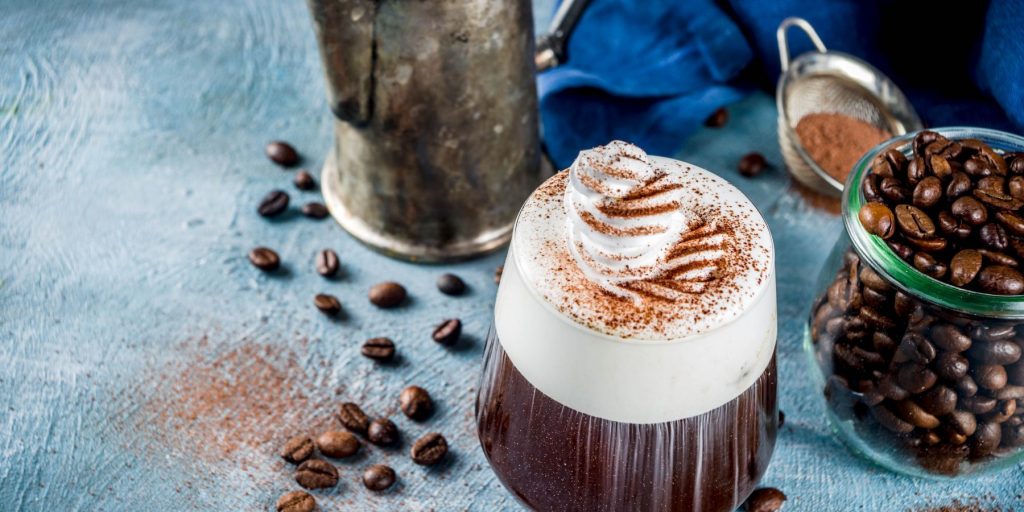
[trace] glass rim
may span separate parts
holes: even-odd
[[[845,229],[857,254],[868,262],[872,268],[903,291],[917,298],[943,308],[970,315],[1007,319],[1024,319],[1024,295],[998,295],[959,288],[926,275],[895,254],[881,237],[869,234],[859,222],[858,214],[865,201],[862,190],[862,184],[876,156],[891,148],[896,148],[909,155],[913,139],[920,131],[932,131],[953,140],[973,138],[978,139],[1003,152],[1024,151],[1024,137],[993,129],[955,126],[914,131],[888,140],[874,147],[859,159],[846,181],[842,199],[842,215]]]

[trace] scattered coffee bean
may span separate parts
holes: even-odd
[[[330,249],[323,249],[316,254],[315,261],[315,267],[318,274],[325,277],[332,277],[336,275],[339,269],[339,259],[336,253]]]
[[[434,409],[432,400],[429,394],[424,388],[417,386],[408,386],[400,393],[400,407],[403,413],[411,419],[418,421],[422,421],[430,417]]]
[[[448,447],[446,439],[439,433],[433,432],[425,435],[418,439],[413,445],[410,451],[410,456],[415,463],[422,465],[433,465],[438,463],[444,458],[448,451]]]
[[[391,308],[400,305],[406,298],[407,294],[405,288],[397,282],[384,282],[375,285],[370,289],[368,294],[370,302],[376,306],[382,308]]]
[[[301,486],[307,489],[318,489],[332,487],[337,484],[339,477],[337,469],[331,464],[325,461],[318,459],[311,459],[302,463],[298,468],[295,477],[296,482]]]
[[[500,283],[503,272],[503,265],[496,267],[494,275],[494,280],[495,284],[499,284]]]
[[[264,271],[272,271],[277,269],[280,264],[280,260],[278,254],[271,249],[264,247],[258,247],[251,250],[248,255],[248,258],[252,265]]]
[[[363,483],[366,488],[372,491],[384,491],[393,485],[396,480],[396,472],[390,467],[383,464],[375,464],[366,469],[362,476]]]
[[[299,159],[298,154],[292,146],[286,142],[282,141],[272,141],[266,146],[265,151],[268,158],[279,165],[286,167],[291,167],[298,163]]]
[[[371,359],[382,361],[386,361],[392,359],[395,353],[395,345],[391,339],[384,337],[369,338],[362,346],[361,351],[362,355]]]
[[[308,191],[316,188],[316,182],[312,175],[304,169],[297,172],[294,178],[294,184],[298,189]]]
[[[704,125],[711,128],[719,128],[725,126],[730,118],[728,112],[724,107],[718,109],[706,118]]]
[[[761,488],[753,491],[746,501],[744,507],[747,512],[776,512],[782,509],[784,503],[787,499],[786,495],[779,490],[774,488]]]
[[[314,443],[309,437],[300,435],[292,438],[285,444],[280,454],[282,458],[288,462],[295,463],[303,462],[311,456],[314,450]]]
[[[368,432],[369,418],[357,404],[350,402],[345,402],[340,405],[337,417],[340,422],[344,427],[353,432],[364,435]]]
[[[440,275],[437,281],[437,288],[443,293],[447,295],[457,296],[463,294],[466,288],[465,284],[458,276],[448,273]]]
[[[747,177],[753,177],[761,173],[767,166],[767,162],[764,156],[756,152],[751,152],[741,158],[738,164],[737,168],[741,175]]]
[[[338,458],[344,458],[354,455],[358,450],[360,446],[360,442],[355,436],[348,432],[342,431],[327,431],[317,437],[316,444],[322,454],[329,457]]]
[[[379,418],[371,421],[367,430],[367,439],[372,443],[381,446],[388,446],[393,445],[398,442],[399,433],[395,424],[388,419],[384,418]]]
[[[312,512],[316,507],[316,502],[313,496],[303,491],[292,491],[281,496],[276,503],[276,512]]]
[[[434,341],[443,345],[450,346],[454,345],[461,337],[462,325],[460,319],[447,319],[435,328],[432,337]]]
[[[341,312],[342,307],[340,302],[335,296],[327,294],[317,294],[314,298],[314,305],[323,313],[330,316],[334,316]]]
[[[317,202],[310,202],[303,205],[302,210],[301,210],[304,216],[316,219],[323,219],[330,215],[327,208],[324,204]]]
[[[281,190],[273,190],[266,195],[261,201],[257,210],[259,214],[264,217],[272,217],[278,215],[286,210],[289,204],[289,197],[287,193]]]

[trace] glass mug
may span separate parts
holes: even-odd
[[[893,139],[873,149],[858,162],[847,181],[841,210],[845,229],[833,249],[819,277],[803,344],[833,428],[851,450],[890,470],[923,477],[942,478],[987,472],[1013,466],[1024,460],[1024,360],[1020,360],[1024,336],[1024,296],[1000,296],[964,289],[930,278],[896,255],[882,239],[868,234],[857,218],[866,201],[862,188],[875,157],[892,148],[910,156],[916,132]],[[998,131],[973,128],[943,128],[931,130],[951,140],[978,139],[1000,152],[1024,151],[1024,138]]]
[[[536,263],[559,258],[537,257],[536,233],[562,224],[545,216],[538,205],[546,195],[558,211],[568,171],[562,171],[539,188],[520,211],[496,299],[494,324],[488,335],[476,409],[479,437],[483,451],[502,483],[525,505],[535,510],[631,510],[732,511],[746,499],[768,466],[777,432],[775,340],[776,322],[774,255],[766,225],[753,208],[769,252],[768,268],[754,295],[729,322],[678,339],[645,341],[607,334],[572,317],[537,289],[538,284],[559,271],[561,263]],[[737,372],[728,391],[716,383],[718,364]],[[748,353],[743,364],[731,366],[735,353]],[[668,166],[678,161],[650,157],[656,164]],[[746,198],[718,177],[714,183]],[[691,172],[710,173],[687,166]]]

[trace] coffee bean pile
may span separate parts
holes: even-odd
[[[884,239],[895,253],[926,275],[963,288],[1001,295],[1018,295],[1024,293],[1024,279],[1020,265],[1024,256],[1024,153],[1001,154],[977,139],[950,140],[934,132],[924,130],[913,139],[913,154],[908,158],[896,148],[889,149],[876,158],[862,188],[866,203],[859,212],[859,220],[867,231]]]
[[[335,487],[342,476],[337,465],[325,459],[350,459],[358,453],[363,445],[359,438],[380,447],[392,447],[402,443],[402,435],[397,425],[386,417],[371,418],[355,402],[345,402],[339,406],[336,418],[345,430],[328,430],[313,438],[306,435],[295,436],[284,444],[279,454],[287,462],[296,465],[295,480],[303,488],[311,490]],[[405,416],[418,423],[428,421],[435,411],[433,399],[427,390],[419,386],[407,386],[398,397],[399,407]],[[441,433],[428,432],[411,443],[409,458],[417,465],[433,465],[444,461],[448,451],[447,441]],[[398,308],[407,302],[408,292],[402,284],[392,281],[375,284],[368,290],[367,297],[371,304],[382,309]],[[360,479],[366,488],[375,492],[382,492],[392,487],[398,479],[395,469],[383,464],[372,464],[362,472]],[[275,505],[278,512],[310,512],[316,508],[316,499],[305,491],[292,491],[281,496]],[[336,279],[343,275],[339,255],[331,249],[323,249],[314,255],[312,268],[315,272],[327,279]],[[371,360],[387,362],[395,358],[395,343],[387,337],[375,337],[367,340],[361,347],[360,353]],[[272,190],[258,204],[257,213],[264,217],[276,217],[287,211],[291,202],[288,193],[282,190]],[[284,168],[293,167],[302,160],[290,143],[275,141],[267,145],[265,152],[270,160]],[[260,271],[276,273],[283,263],[278,253],[268,247],[255,247],[248,255],[249,262]],[[458,318],[443,320],[431,333],[431,339],[442,345],[454,345],[461,337],[462,325]],[[320,293],[313,296],[313,306],[326,315],[337,316],[342,314],[342,303],[335,295]],[[443,294],[455,296],[464,294],[468,288],[462,279],[453,274],[442,274],[437,281],[437,288]],[[316,190],[316,181],[307,170],[299,170],[292,180],[296,188],[303,191]],[[301,213],[307,217],[321,220],[330,214],[322,203],[313,201],[302,206]]]
[[[832,407],[841,417],[856,417],[867,429],[858,429],[881,444],[899,444],[909,449],[923,468],[936,473],[955,474],[963,470],[963,462],[975,462],[1024,447],[1024,362],[1021,358],[1024,341],[1024,323],[975,318],[931,306],[904,293],[860,260],[854,252],[847,252],[838,274],[812,310],[811,333],[820,361],[833,365],[825,391]]]

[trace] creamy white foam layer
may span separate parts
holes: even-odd
[[[495,306],[495,327],[500,343],[513,364],[531,384],[546,395],[569,408],[603,419],[627,423],[644,424],[673,421],[706,413],[734,399],[751,386],[767,367],[775,350],[776,334],[776,302],[774,273],[764,284],[756,298],[738,318],[709,332],[671,341],[624,340],[599,333],[584,327],[557,311],[527,285],[516,261],[517,245],[513,242],[504,269]]]
[[[706,413],[737,397],[763,373],[775,351],[776,317],[774,254],[769,229],[748,199],[726,181],[702,169],[678,161],[636,153],[628,146],[582,156],[574,172],[564,171],[545,182],[526,202],[517,221],[495,307],[495,327],[501,344],[516,368],[539,390],[565,406],[599,418],[631,423],[653,423],[676,420]],[[682,271],[714,265],[713,278],[700,280],[700,290],[670,284],[676,294],[658,293],[634,285],[635,278],[664,282],[663,270],[677,271],[680,257],[687,262]],[[653,226],[645,239],[631,239],[633,232],[606,237],[607,226],[578,222],[582,211],[620,227]],[[645,215],[608,216],[608,206],[631,208],[639,204]],[[678,184],[664,194],[636,194],[637,186]],[[628,268],[615,266],[624,259],[631,261]],[[607,169],[610,160],[624,167]],[[623,204],[622,198],[642,201]],[[646,206],[672,204],[672,208]],[[607,261],[593,256],[611,255]]]

